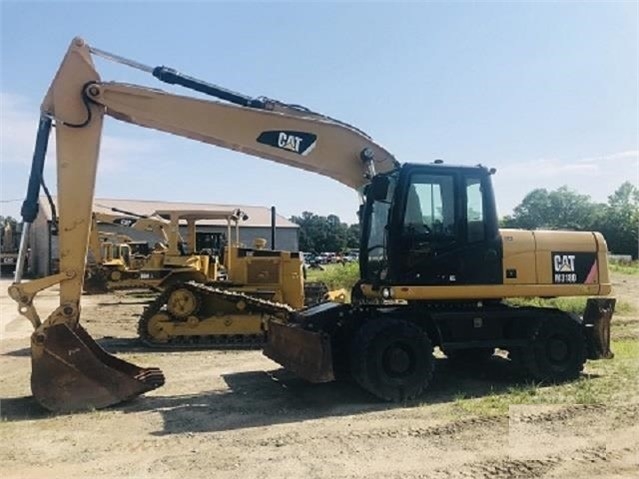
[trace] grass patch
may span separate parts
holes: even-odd
[[[627,402],[636,396],[639,385],[639,342],[635,340],[612,341],[612,350],[616,354],[612,360],[587,361],[585,373],[577,380],[561,384],[527,383],[516,385],[501,391],[492,391],[489,395],[478,398],[470,398],[461,392],[453,401],[451,413],[455,416],[462,414],[483,415],[506,415],[510,406],[515,405],[550,404],[606,404]]]
[[[630,275],[639,275],[639,261],[626,262],[615,260],[609,260],[609,271]]]
[[[351,262],[344,265],[338,264],[323,265],[324,270],[307,270],[307,281],[320,281],[326,283],[329,289],[338,289],[343,288],[350,290],[359,278],[359,264],[355,262]]]
[[[506,303],[515,306],[549,307],[556,308],[561,310],[579,315],[583,314],[587,301],[587,297],[560,297],[556,298],[512,298],[505,300]],[[634,312],[634,308],[632,304],[622,299],[617,298],[615,309],[615,314],[626,314]]]

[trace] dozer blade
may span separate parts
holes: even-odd
[[[588,359],[610,359],[615,357],[610,348],[610,333],[612,316],[614,312],[616,301],[614,298],[588,298],[583,317],[583,323],[585,327],[585,331],[588,354]]]
[[[163,385],[166,380],[160,368],[142,368],[109,354],[94,341],[84,328],[78,325],[71,330],[66,324],[51,325],[43,331],[36,331],[32,337],[32,368],[31,385],[34,396],[41,405],[54,412],[65,412],[103,408],[132,398]]]
[[[295,324],[284,324],[277,321],[271,320],[268,326],[267,342],[263,352],[266,356],[275,361],[298,376],[310,382],[317,383],[328,382],[335,379],[332,362],[332,354],[330,338],[325,334],[305,330]]]

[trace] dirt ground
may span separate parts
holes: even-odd
[[[108,350],[139,365],[162,367],[168,381],[165,386],[131,402],[101,411],[70,415],[52,415],[42,410],[30,395],[29,323],[17,315],[14,304],[7,296],[8,279],[0,281],[1,374],[0,379],[0,475],[4,478],[202,478],[467,478],[498,477],[622,478],[639,476],[639,395],[629,402],[602,404],[543,404],[511,406],[505,415],[484,415],[458,411],[452,406],[461,395],[477,399],[510,388],[515,380],[508,361],[495,357],[484,370],[456,371],[440,358],[432,390],[419,402],[397,405],[381,403],[349,383],[310,385],[284,371],[257,351],[218,351],[162,352],[144,350],[135,340],[136,319],[143,307],[139,300],[119,295],[84,296],[82,319],[89,332]],[[615,276],[616,294],[636,303],[635,311],[639,311],[639,276]],[[44,314],[56,305],[55,289],[39,295],[38,308]],[[624,316],[625,331],[636,331],[639,317]]]

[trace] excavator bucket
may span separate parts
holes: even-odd
[[[583,322],[585,330],[588,354],[588,359],[610,359],[615,357],[610,348],[610,332],[612,316],[614,312],[616,301],[614,298],[588,298],[583,317]]]
[[[275,361],[298,376],[310,382],[315,383],[329,382],[335,379],[332,362],[332,352],[330,338],[326,334],[304,330],[297,324],[285,324],[271,319],[268,328],[267,341],[263,352],[266,356]]]
[[[46,408],[55,412],[66,412],[102,408],[125,401],[162,386],[166,380],[160,368],[141,368],[111,355],[101,348],[81,326],[77,325],[72,329],[65,324],[57,324],[32,334],[32,372],[31,381],[32,391],[37,401]]]

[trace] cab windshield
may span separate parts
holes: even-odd
[[[372,281],[385,278],[387,271],[387,229],[393,196],[397,180],[397,173],[388,175],[389,182],[385,199],[373,199],[371,195],[367,195],[362,222],[363,229],[361,238],[360,259],[360,267],[362,274],[362,278]]]

